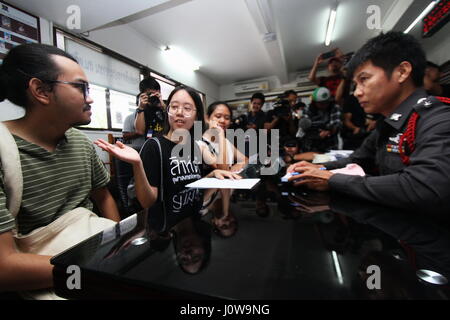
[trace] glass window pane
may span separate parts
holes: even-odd
[[[92,116],[91,117],[91,123],[80,128],[84,128],[108,129],[107,115],[106,94],[106,88],[101,86],[90,84],[90,96],[94,101],[91,105]]]
[[[161,88],[161,95],[163,99],[163,100],[167,100],[170,94],[173,90],[175,87],[172,85],[157,79],[155,80],[160,84]]]
[[[123,129],[123,123],[126,117],[130,114],[135,111],[137,107],[136,104],[136,96],[116,91],[110,89],[110,105],[111,121],[112,129]]]

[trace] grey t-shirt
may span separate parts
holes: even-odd
[[[137,114],[136,111],[129,115],[125,118],[122,132],[135,132],[135,119]],[[140,136],[140,137],[133,139],[129,139],[124,142],[128,145],[132,145],[135,149],[136,148],[140,149],[144,143],[145,142],[145,138],[144,136]]]

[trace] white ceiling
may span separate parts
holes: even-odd
[[[131,0],[127,1],[119,0],[32,0],[7,0],[5,1],[31,13],[45,18],[61,26],[65,26],[70,13],[67,11],[70,6],[75,5],[80,8],[81,18],[81,32],[93,29],[125,17],[165,3],[171,0]]]
[[[143,35],[156,45],[177,45],[201,63],[200,72],[218,84],[226,84],[273,75],[277,75],[282,83],[287,82],[289,73],[310,68],[317,54],[339,47],[345,52],[354,51],[369,38],[377,34],[380,30],[370,30],[365,26],[369,16],[366,12],[368,5],[378,5],[381,11],[381,22],[396,25],[403,16],[403,24],[415,17],[419,8],[411,9],[410,5],[413,0],[339,0],[334,39],[330,47],[325,47],[324,42],[329,11],[335,0],[130,0],[41,0],[37,1],[23,0],[8,0],[11,4],[54,22],[64,27],[68,15],[66,11],[68,6],[75,4],[80,6],[82,31],[86,31],[104,28],[110,25],[127,24]],[[276,34],[276,40],[268,42],[263,41],[264,26],[260,23],[260,16],[254,7],[258,6],[267,7],[266,21],[271,21],[271,31]],[[414,3],[422,2],[426,5],[429,1],[421,0]]]
[[[158,43],[170,45],[176,45],[184,49],[201,63],[200,71],[218,83],[229,83],[235,81],[264,76],[273,74],[269,58],[265,52],[264,45],[258,35],[258,31],[243,0],[194,0],[179,6],[130,23],[129,25]]]
[[[334,39],[330,46],[326,47],[324,43],[330,8],[333,2],[329,0],[320,0],[308,1],[304,0],[284,1],[272,1],[275,18],[278,22],[281,34],[283,37],[283,45],[287,63],[288,70],[292,71],[310,68],[319,53],[330,51],[333,48],[338,47],[345,53],[354,51],[368,39],[378,34],[379,30],[369,30],[366,26],[366,21],[369,16],[366,12],[368,6],[372,4],[378,5],[381,10],[381,17],[385,16],[387,11],[394,1],[390,0],[340,0],[337,8],[336,25],[334,33]],[[290,5],[285,5],[287,1]]]

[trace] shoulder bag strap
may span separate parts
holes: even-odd
[[[15,219],[19,211],[22,199],[23,187],[23,179],[21,167],[20,157],[17,145],[12,135],[6,126],[0,121],[0,159],[3,172],[5,193],[7,197],[7,208]]]
[[[164,197],[163,174],[163,161],[162,150],[160,142],[157,138],[153,137],[152,140],[154,140],[157,144],[159,150],[160,160],[160,189],[159,187],[160,193],[160,200],[163,201],[164,201]]]
[[[164,183],[163,176],[164,178],[163,169],[163,158],[161,145],[159,139],[153,136],[152,140],[154,140],[158,146],[160,158],[160,187],[158,191],[159,198],[161,203],[164,215],[164,222],[162,230],[166,230],[167,220],[167,215],[164,200]]]
[[[206,139],[202,137],[201,141],[204,142],[207,146],[209,150],[212,154],[217,155],[218,153],[214,147],[211,142]]]

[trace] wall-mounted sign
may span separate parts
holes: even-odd
[[[423,34],[422,32],[423,37],[430,37],[445,25],[449,21],[450,17],[450,0],[440,0],[434,7],[425,17],[423,20]]]
[[[65,38],[65,51],[71,54],[78,62],[86,74],[90,82],[99,85],[122,92],[133,94],[137,94],[140,80],[140,70],[125,63],[88,47],[78,42]]]
[[[36,43],[40,42],[39,20],[38,18],[23,11],[15,8],[3,2],[0,2],[0,61],[4,58],[7,52],[15,46],[27,43]]]

